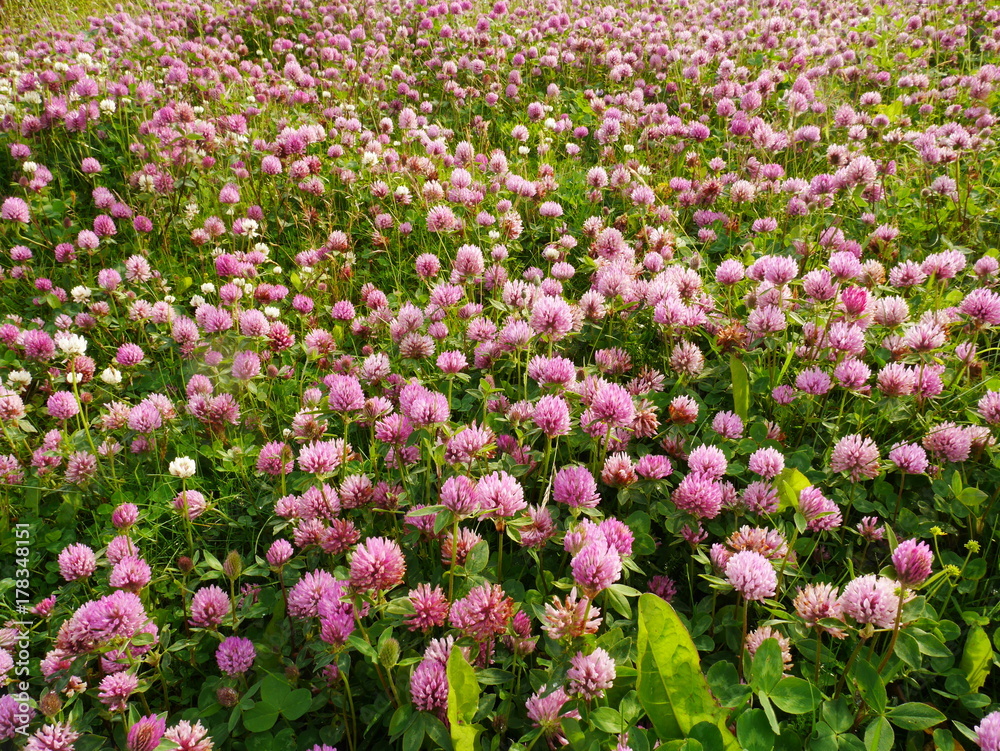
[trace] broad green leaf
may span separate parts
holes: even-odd
[[[726,708],[738,708],[744,705],[752,695],[752,688],[740,682],[735,665],[725,661],[721,661],[712,665],[706,676],[713,696]]]
[[[710,722],[704,721],[693,726],[689,732],[689,740],[693,739],[698,741],[704,749],[722,748],[723,742],[721,732],[718,726]]]
[[[814,726],[812,735],[808,747],[809,751],[837,751],[839,746],[836,734],[830,726],[824,722],[820,721]]]
[[[867,751],[892,751],[894,740],[894,733],[889,722],[885,717],[879,716],[874,719],[867,727],[864,735],[864,743]]]
[[[640,701],[661,740],[668,740],[685,737],[692,727],[705,720],[719,727],[724,748],[736,751],[740,747],[726,726],[726,716],[710,694],[705,676],[701,671],[697,650],[688,632],[669,603],[655,595],[647,593],[639,597],[638,655],[639,659],[636,690]]]
[[[606,733],[615,734],[621,733],[627,730],[621,714],[618,710],[611,707],[598,707],[590,713],[589,718],[593,726]]]
[[[610,587],[604,590],[604,597],[607,598],[607,604],[624,618],[629,619],[632,617],[631,607],[627,599],[618,591]]]
[[[854,719],[854,714],[848,706],[845,698],[838,698],[823,703],[821,710],[821,715],[823,719],[831,728],[834,732],[839,734],[847,732],[852,726]]]
[[[405,730],[402,741],[402,747],[403,751],[419,751],[423,743],[425,732],[422,717],[418,716],[418,720],[414,722]]]
[[[853,670],[853,676],[857,684],[859,692],[869,708],[879,715],[884,714],[887,704],[887,696],[885,686],[877,670],[868,662],[864,660],[858,660]]]
[[[977,691],[983,686],[990,671],[994,654],[990,640],[983,628],[979,626],[973,626],[970,630],[963,653],[960,666],[972,691]]]
[[[818,689],[808,681],[797,677],[787,677],[780,680],[769,694],[770,698],[778,708],[790,714],[804,714],[815,710],[820,704],[822,697]]]
[[[923,730],[941,723],[946,719],[945,715],[935,708],[923,703],[910,702],[892,708],[884,715],[896,726],[906,730]]]
[[[759,693],[770,694],[781,678],[783,667],[781,648],[776,638],[770,638],[764,640],[754,655],[751,671],[751,686]]]
[[[894,648],[894,653],[910,667],[915,668],[919,668],[921,663],[921,657],[919,645],[915,638],[904,630],[901,630],[898,635],[896,644]]]
[[[412,704],[404,704],[396,709],[390,721],[389,728],[390,735],[395,738],[407,729],[413,722],[416,716]]]
[[[273,727],[277,720],[281,710],[276,706],[266,701],[254,703],[253,708],[243,714],[243,723],[245,728],[252,733],[257,733],[264,732]]]
[[[966,487],[957,496],[958,500],[966,506],[971,508],[975,508],[979,506],[988,498],[988,494],[978,488]]]
[[[744,713],[737,719],[737,739],[743,751],[771,751],[774,746],[776,737],[770,726],[763,710],[755,708]]]
[[[451,736],[455,751],[474,751],[478,729],[472,724],[479,705],[479,688],[474,669],[466,660],[460,648],[454,646],[447,662],[446,672],[448,680],[448,703],[447,714],[451,727]]]
[[[933,735],[933,740],[936,751],[954,751],[956,744],[951,732],[947,730],[939,728],[934,730]]]
[[[482,571],[486,567],[489,557],[489,543],[485,540],[483,540],[472,547],[466,559],[465,568],[469,574],[476,574]]]
[[[746,365],[733,353],[730,357],[730,370],[734,404],[734,410],[745,422],[748,418],[750,401],[750,391],[748,373]]]
[[[292,691],[287,697],[281,706],[281,713],[287,720],[292,721],[296,720],[303,716],[308,710],[312,702],[312,694],[307,688],[299,688]]]
[[[779,498],[779,510],[790,508],[798,509],[799,497],[802,490],[812,485],[809,479],[797,469],[793,467],[787,467],[775,477]]]
[[[514,679],[514,674],[508,671],[494,668],[480,670],[477,673],[477,680],[482,685],[502,685],[509,682]]]
[[[277,707],[281,707],[291,691],[290,687],[287,682],[273,675],[267,675],[263,680],[261,684],[261,697],[262,701],[272,704]]]

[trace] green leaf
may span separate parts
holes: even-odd
[[[448,703],[447,714],[451,727],[451,737],[455,751],[474,751],[475,741],[479,729],[472,724],[478,708],[480,691],[474,670],[466,660],[460,648],[456,646],[452,650],[447,663],[446,672],[448,680]]]
[[[422,716],[407,728],[403,736],[402,747],[403,751],[419,751],[423,743],[425,732]]]
[[[859,692],[869,708],[879,715],[884,714],[887,704],[887,696],[885,686],[875,667],[865,660],[858,660],[853,670],[853,676],[857,684]]]
[[[823,719],[831,728],[834,732],[839,734],[847,732],[851,727],[854,721],[854,715],[844,698],[838,698],[833,700],[824,702],[821,711],[821,715]]]
[[[752,664],[750,685],[759,693],[770,694],[781,678],[783,667],[781,648],[776,638],[770,638],[764,640],[755,653]]]
[[[772,703],[766,694],[761,693],[758,696],[761,706],[772,730],[776,735],[780,734],[780,725],[777,719],[775,711]]]
[[[988,498],[988,494],[978,488],[966,487],[957,495],[958,500],[967,507],[974,508],[978,507]]]
[[[624,618],[629,619],[632,617],[631,606],[625,596],[613,588],[610,587],[604,590],[604,595],[611,608]]]
[[[946,720],[945,715],[933,707],[922,703],[910,702],[892,708],[884,715],[896,726],[906,730],[925,730]]]
[[[483,540],[473,546],[466,559],[465,568],[469,574],[476,574],[482,571],[487,565],[489,558],[489,543],[485,540]]]
[[[737,719],[737,738],[741,748],[747,751],[770,751],[774,746],[776,737],[770,726],[763,710],[755,708],[744,713]]]
[[[502,685],[511,681],[515,677],[512,672],[500,669],[490,668],[492,669],[484,669],[477,672],[477,680],[482,685]]]
[[[598,707],[590,713],[589,718],[593,726],[599,730],[611,734],[616,734],[624,732],[627,730],[621,714],[619,711],[611,707]]]
[[[983,686],[990,671],[994,654],[990,640],[983,628],[979,626],[973,626],[970,630],[961,659],[960,666],[972,691],[976,692]]]
[[[822,697],[818,689],[806,680],[796,677],[787,677],[780,680],[769,694],[770,698],[778,708],[790,714],[803,714],[814,711],[820,704]]]
[[[740,681],[735,665],[725,661],[721,661],[712,665],[707,674],[707,679],[713,696],[720,702],[723,707],[736,708],[743,706],[752,695],[752,689]]]
[[[253,708],[243,714],[243,723],[245,728],[252,733],[257,733],[264,732],[273,727],[277,720],[281,710],[276,706],[266,701],[254,703]]]
[[[412,704],[404,704],[396,709],[390,721],[389,728],[390,735],[394,738],[401,734],[412,724],[415,717],[414,710]]]
[[[954,751],[956,746],[954,738],[950,731],[940,728],[933,731],[933,740],[936,751]]]
[[[689,732],[689,740],[696,740],[706,749],[711,749],[722,748],[723,742],[721,732],[718,726],[707,721],[703,721],[693,726]]]
[[[919,668],[921,663],[921,657],[919,645],[915,638],[904,630],[900,630],[897,636],[897,641],[893,652],[905,663],[910,667],[915,668]]]
[[[726,715],[712,698],[704,675],[701,671],[698,654],[690,635],[672,607],[665,600],[646,592],[639,597],[639,622],[637,648],[639,657],[636,690],[640,701],[661,740],[684,738],[698,722],[708,721],[720,728],[724,748],[736,751],[739,747],[735,738],[726,727]]]
[[[865,731],[864,740],[865,748],[869,751],[892,751],[894,740],[894,733],[889,722],[885,717],[879,716],[874,719],[868,726]]]
[[[779,498],[779,510],[790,508],[798,509],[799,496],[802,490],[812,485],[811,481],[795,467],[787,467],[775,477]]]
[[[287,682],[273,675],[267,675],[263,680],[261,684],[261,700],[279,707],[281,706],[288,696],[291,690]]]
[[[291,692],[281,706],[281,713],[287,720],[292,721],[297,720],[307,712],[312,702],[312,694],[307,688],[298,688]]]
[[[730,357],[730,370],[734,404],[734,410],[745,422],[748,418],[750,403],[750,391],[748,373],[746,365],[733,353]]]

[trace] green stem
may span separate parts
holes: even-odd
[[[814,685],[818,688],[819,684],[821,661],[821,656],[822,652],[821,647],[822,634],[823,632],[821,627],[817,626],[816,631],[817,644],[816,647],[816,654],[814,670]]]
[[[746,648],[746,644],[748,629],[748,617],[749,601],[745,598],[741,596],[743,603],[742,626],[740,649],[740,655],[738,663],[738,670],[741,680],[744,674],[744,663]]]
[[[454,583],[455,571],[457,560],[458,536],[458,529],[459,521],[456,515],[453,523],[452,536],[452,546],[450,567],[449,574],[449,601],[454,601]]]
[[[866,640],[865,638],[860,637],[857,645],[851,654],[845,667],[838,681],[835,691],[834,699],[840,698],[846,678],[858,654],[864,645]]]
[[[350,724],[348,723],[347,710],[345,706],[345,731],[351,751],[355,750],[355,737],[357,732],[356,723],[356,716],[352,694],[347,676],[341,670],[341,675],[345,687],[345,691],[350,709]]]
[[[886,651],[878,667],[878,671],[880,674],[887,664],[892,654],[899,634],[901,623],[901,616],[905,598],[906,591],[905,587],[901,587],[899,597],[896,616],[890,641]]]

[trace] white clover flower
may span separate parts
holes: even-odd
[[[217,290],[213,282],[204,282],[200,287],[201,292],[205,294],[212,294]]]
[[[270,249],[267,243],[259,242],[254,245],[253,250],[260,253],[266,257],[269,255]]]
[[[65,379],[68,384],[73,385],[80,383],[82,381],[83,375],[80,373],[74,372],[70,372],[65,374]]]
[[[276,307],[272,306],[266,306],[263,310],[265,316],[271,319],[276,319],[280,318],[281,314],[280,310]]]
[[[283,268],[280,266],[274,266],[272,269],[272,273],[279,276],[283,274]]]
[[[114,386],[119,385],[122,381],[122,373],[118,370],[112,367],[107,367],[101,372],[100,377],[101,381],[108,385]]]
[[[32,161],[27,161],[22,164],[22,171],[26,174],[33,174],[38,168],[38,164]]]
[[[18,390],[29,386],[32,381],[31,374],[27,371],[22,369],[11,371],[7,377],[7,381],[8,387]]]
[[[205,298],[200,295],[193,295],[191,299],[190,303],[192,307],[198,307],[206,303]]]
[[[117,106],[115,101],[109,98],[105,98],[100,101],[99,106],[100,111],[105,114],[114,114]]]
[[[60,350],[67,356],[82,355],[86,352],[87,346],[87,340],[81,336],[76,334],[62,333],[56,335],[56,343]]]
[[[70,293],[72,298],[75,303],[83,303],[90,299],[91,295],[91,290],[85,286],[79,285],[72,288]]]
[[[501,237],[500,232],[496,230],[492,230],[488,232],[488,238],[493,241],[498,241]]]
[[[526,146],[522,146],[518,147],[518,153],[521,155],[528,155],[530,152],[530,148]]]
[[[625,152],[630,154],[634,152],[634,145],[630,144],[626,144],[622,147]]]
[[[178,478],[184,479],[192,477],[196,471],[196,464],[194,460],[186,456],[175,458],[169,465],[168,470],[171,475]]]

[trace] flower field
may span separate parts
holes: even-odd
[[[1000,449],[1000,149],[1000,7],[959,0],[679,0],[675,2],[217,0],[134,4],[8,27],[0,41],[0,733],[5,748],[45,751],[471,749],[925,751],[1000,750],[1000,573]]]

